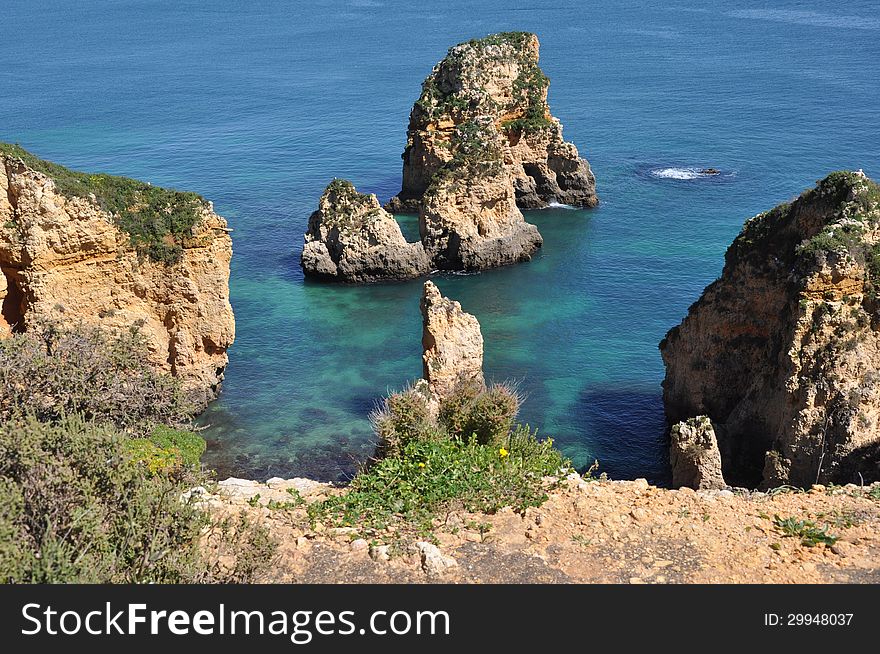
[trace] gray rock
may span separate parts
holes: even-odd
[[[419,551],[421,558],[421,565],[423,570],[428,576],[437,577],[442,576],[451,569],[458,566],[457,560],[449,556],[443,555],[439,548],[431,543],[425,542],[417,542],[416,546]]]

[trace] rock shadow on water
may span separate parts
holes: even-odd
[[[628,480],[644,477],[654,485],[668,487],[671,483],[665,417],[660,389],[655,392],[634,391],[615,388],[584,389],[573,409],[575,423],[584,425],[591,437],[589,443],[594,457],[599,460],[599,470],[608,474],[611,479]]]

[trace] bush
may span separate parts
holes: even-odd
[[[177,379],[154,371],[148,364],[146,342],[136,328],[113,336],[98,328],[81,326],[75,330],[44,322],[27,332],[0,341],[0,422],[20,413],[30,413],[42,421],[55,421],[68,414],[81,414],[91,421],[108,422],[133,434],[144,436],[150,434],[157,424],[187,427],[196,408]]]
[[[450,398],[441,407],[440,420],[452,437],[465,440],[473,436],[479,444],[500,446],[505,443],[512,429],[521,404],[521,398],[511,386],[504,384],[495,384],[484,390],[477,388],[475,393],[474,384],[471,382],[458,385]]]
[[[184,466],[154,471],[128,455],[126,436],[112,427],[97,425],[80,417],[66,417],[51,425],[30,417],[15,417],[0,425],[0,581],[16,583],[109,583],[251,581],[261,570],[247,553],[254,548],[264,556],[263,566],[271,563],[266,531],[247,526],[239,526],[224,547],[242,556],[243,565],[223,568],[216,561],[205,556],[200,547],[203,531],[224,530],[226,525],[213,525],[205,514],[182,494],[200,480],[193,470]]]
[[[431,440],[439,436],[437,427],[433,420],[427,396],[418,388],[410,387],[400,392],[389,395],[371,415],[370,419],[378,441],[377,456],[381,457],[398,455],[408,443],[414,440]]]
[[[199,435],[190,431],[175,429],[164,426],[158,426],[149,437],[129,439],[125,444],[125,449],[132,460],[143,463],[152,474],[176,472],[183,468],[198,470],[200,465],[200,459],[206,448],[206,441]]]
[[[375,535],[383,530],[394,529],[396,537],[402,539],[414,534],[424,537],[435,529],[438,517],[455,509],[492,513],[507,505],[519,511],[542,504],[546,499],[546,492],[570,471],[570,464],[552,445],[552,440],[538,441],[536,435],[527,427],[517,427],[502,446],[481,444],[474,438],[463,441],[453,439],[427,440],[413,439],[406,443],[397,455],[380,460],[353,479],[347,493],[308,506],[312,521],[326,521],[335,525],[355,527],[366,535]]]

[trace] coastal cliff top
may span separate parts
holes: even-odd
[[[0,158],[7,163],[18,162],[26,168],[50,179],[57,193],[68,198],[81,198],[95,203],[104,211],[112,215],[118,227],[129,235],[133,247],[152,260],[172,264],[179,260],[184,242],[193,236],[193,230],[211,209],[210,203],[196,193],[163,188],[130,178],[102,173],[92,174],[72,170],[56,163],[41,159],[18,145],[0,142]]]
[[[356,526],[337,527],[309,520],[322,499],[349,491],[304,479],[257,481],[228,479],[202,500],[219,515],[244,513],[262,525],[282,544],[270,577],[262,581],[317,583],[416,583],[433,581],[467,583],[795,583],[859,582],[878,583],[877,562],[880,555],[880,486],[815,487],[807,493],[784,489],[772,492],[667,490],[652,486],[644,480],[627,481],[585,480],[574,474],[553,490],[542,507],[531,507],[520,513],[505,508],[492,515],[457,511],[438,517],[435,543],[388,546],[394,534],[362,534]]]
[[[741,262],[763,263],[770,259],[780,260],[788,268],[797,267],[800,272],[807,273],[826,262],[843,261],[867,267],[872,278],[880,273],[880,250],[875,244],[878,239],[876,232],[880,226],[880,187],[860,171],[837,171],[818,181],[815,187],[804,192],[792,202],[782,204],[769,211],[759,214],[748,220],[726,253],[726,263],[731,266]]]

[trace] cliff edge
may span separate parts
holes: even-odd
[[[670,331],[660,346],[666,369],[663,391],[666,413],[671,422],[707,415],[716,429],[725,479],[734,485],[771,487],[786,484],[807,487],[815,483],[862,483],[880,478],[880,228],[880,187],[860,172],[834,172],[793,201],[751,218],[727,251],[722,277],[707,287],[681,324]]]
[[[233,249],[225,220],[214,212],[211,204],[198,195],[160,188],[138,181],[109,175],[80,173],[40,159],[17,146],[0,143],[0,317],[0,337],[49,322],[83,323],[117,331],[137,326],[148,341],[151,363],[158,369],[180,377],[202,403],[216,396],[228,361],[226,352],[234,338],[234,318],[229,299],[229,266]]]

